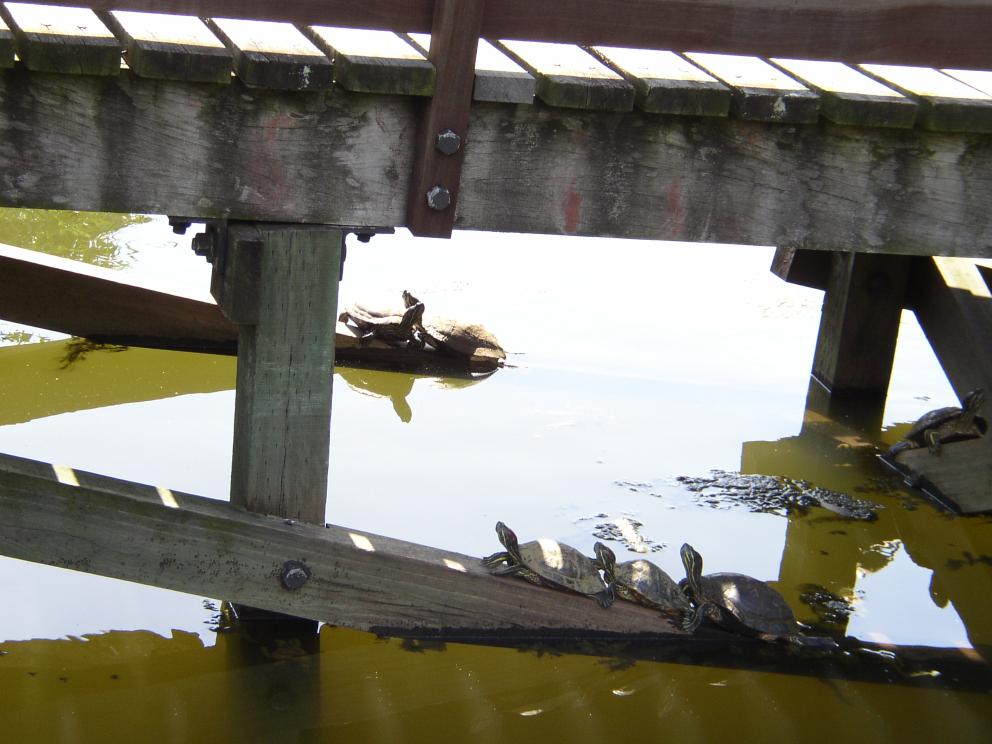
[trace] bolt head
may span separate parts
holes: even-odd
[[[193,236],[192,243],[192,247],[195,254],[199,256],[204,257],[210,262],[213,258],[215,242],[213,232],[209,231],[197,234]]]
[[[437,150],[446,155],[453,155],[461,148],[461,138],[453,129],[447,128],[437,134],[435,146]]]
[[[285,589],[292,591],[297,590],[305,584],[311,576],[311,569],[304,563],[297,560],[288,560],[283,564],[280,575],[280,580]]]
[[[439,211],[445,210],[451,205],[452,199],[450,191],[445,187],[438,185],[434,185],[427,193],[426,197],[428,206],[432,209]]]

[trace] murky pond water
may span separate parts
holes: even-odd
[[[782,663],[626,657],[616,649],[516,650],[456,644],[411,644],[323,626],[317,656],[254,659],[237,637],[213,630],[222,624],[218,601],[0,558],[0,712],[11,741],[208,741],[241,737],[251,741],[604,741],[615,737],[681,740],[804,740],[981,741],[992,733],[989,672],[980,664],[992,647],[992,518],[945,515],[891,478],[869,452],[839,445],[828,428],[804,425],[804,404],[822,294],[785,284],[768,273],[771,249],[457,233],[452,241],[414,240],[401,234],[350,245],[340,300],[396,303],[406,287],[437,313],[485,322],[510,352],[509,367],[476,381],[341,368],[335,373],[328,521],[480,556],[499,548],[492,525],[501,518],[526,539],[548,534],[590,552],[593,541],[606,538],[622,560],[644,554],[677,577],[682,574],[677,547],[688,540],[704,555],[706,571],[740,571],[774,583],[803,622],[866,641],[936,648],[934,668],[883,659],[849,659],[840,666]],[[225,357],[135,349],[70,354],[72,343],[57,333],[0,323],[0,451],[221,499],[228,498],[235,361]],[[159,218],[0,211],[0,240],[98,263],[172,289],[207,294],[209,267]],[[912,316],[905,315],[885,419],[889,442],[923,411],[956,402]]]

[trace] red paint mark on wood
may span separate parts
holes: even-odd
[[[581,216],[582,197],[571,189],[569,189],[564,202],[564,214],[565,220],[564,229],[567,234],[574,234],[577,230]]]
[[[671,238],[678,238],[682,236],[683,232],[684,224],[687,213],[683,203],[679,180],[673,180],[667,191],[668,213],[669,222],[671,226]]]

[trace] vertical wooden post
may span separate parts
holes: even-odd
[[[890,377],[908,276],[909,258],[902,256],[844,253],[837,252],[831,255],[831,268],[823,305],[813,365],[807,408],[830,418],[843,418],[860,427],[874,429],[880,426]]]
[[[213,291],[223,312],[239,326],[237,380],[231,489],[231,501],[251,510],[316,523],[323,523],[326,497],[336,312],[343,232],[332,227],[231,223],[222,252],[215,258]]]

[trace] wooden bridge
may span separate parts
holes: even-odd
[[[335,313],[345,234],[405,226],[417,235],[446,237],[455,229],[774,245],[779,275],[826,290],[812,389],[830,415],[851,399],[878,425],[887,388],[900,312],[915,309],[957,392],[992,384],[988,281],[973,259],[992,259],[992,72],[980,71],[989,58],[992,5],[961,0],[857,2],[853,0],[715,0],[702,6],[666,0],[545,0],[408,0],[241,2],[120,0],[71,9],[3,2],[0,10],[0,206],[170,214],[178,230],[191,220],[209,223],[193,246],[211,261],[219,327],[237,327],[238,374],[230,506],[6,458],[0,474],[0,551],[8,555],[232,599],[265,608],[372,629],[445,634],[680,634],[641,607],[601,611],[584,600],[486,576],[470,558],[324,526]],[[289,560],[306,564],[304,585],[296,590],[284,578]],[[120,548],[119,535],[144,535]]]

